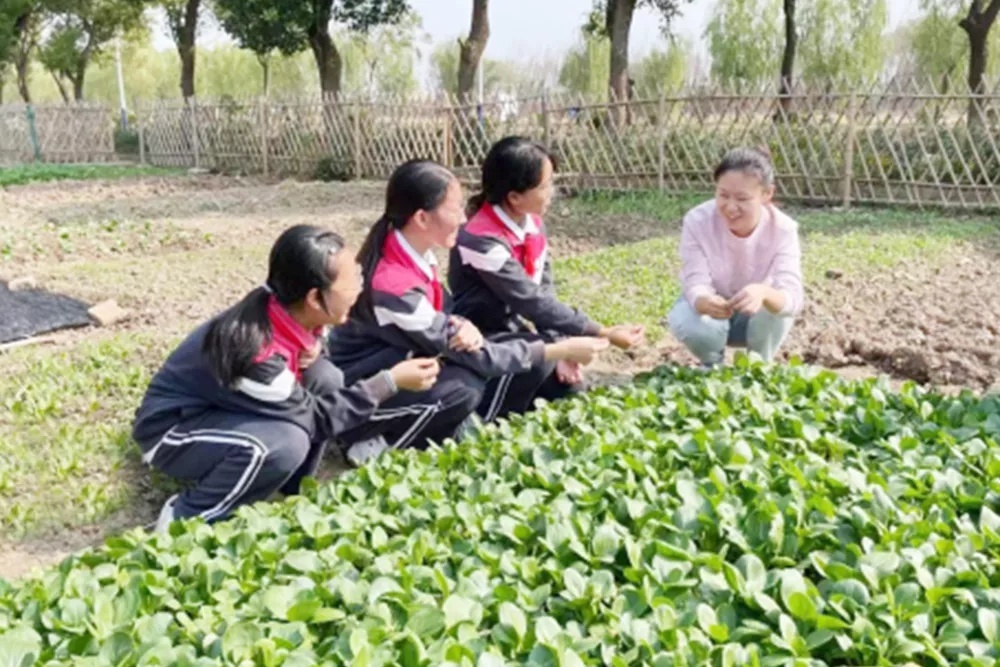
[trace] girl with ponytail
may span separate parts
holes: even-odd
[[[468,214],[472,217],[459,234],[450,256],[448,282],[455,300],[455,313],[468,319],[486,334],[513,333],[546,341],[558,340],[567,336],[597,336],[624,350],[639,344],[644,336],[643,326],[633,325],[603,326],[579,310],[563,303],[556,295],[552,273],[552,261],[542,219],[552,200],[555,160],[544,145],[523,137],[513,136],[502,139],[492,146],[483,163],[481,192],[469,201]],[[537,392],[549,400],[559,398],[579,389],[583,380],[579,365],[567,360],[556,365]]]
[[[342,373],[321,353],[324,330],[345,320],[360,291],[360,277],[354,258],[339,235],[312,225],[298,225],[284,231],[271,249],[267,281],[235,305],[197,328],[170,355],[154,377],[136,414],[132,435],[143,452],[143,461],[171,476],[195,484],[166,502],[156,528],[164,531],[174,519],[199,516],[210,522],[225,518],[238,506],[266,498],[274,492],[296,493],[303,478],[314,473],[328,440],[335,437],[352,442],[351,434],[364,427],[366,437],[377,435],[366,425],[378,407],[402,390],[423,390],[433,386],[438,368],[434,359],[412,359],[345,387]]]
[[[443,364],[435,386],[423,392],[402,392],[376,409],[372,423],[393,423],[385,433],[387,447],[420,447],[456,436],[474,410],[485,420],[530,408],[538,387],[559,360],[587,364],[607,342],[591,337],[569,338],[555,345],[513,334],[485,338],[474,324],[451,313],[451,301],[439,278],[434,250],[452,248],[464,219],[462,185],[448,169],[430,160],[413,160],[398,167],[388,181],[384,213],[372,227],[357,257],[365,277],[365,286],[346,324],[332,331],[329,346],[331,358],[344,371],[349,382],[381,371],[410,356],[437,356]]]

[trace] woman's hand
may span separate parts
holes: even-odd
[[[449,342],[449,348],[456,351],[463,352],[474,352],[478,351],[482,348],[484,341],[482,334],[474,324],[470,321],[453,315],[449,319],[449,324],[458,329]]]
[[[401,390],[416,392],[429,390],[436,382],[441,366],[436,358],[414,358],[399,363],[390,369],[390,374],[397,388]]]
[[[608,339],[611,344],[620,349],[629,349],[634,347],[642,342],[644,335],[644,327],[641,325],[618,325],[616,326],[603,328],[600,333],[601,337]]]
[[[766,285],[757,283],[748,285],[738,292],[729,300],[728,305],[734,312],[738,312],[746,315],[751,316],[759,312],[764,305],[764,301],[771,293],[771,288]]]
[[[300,352],[298,360],[298,366],[300,370],[304,370],[310,367],[320,356],[323,350],[323,345],[321,340],[316,340],[313,346],[309,349]]]
[[[574,361],[562,360],[557,363],[555,370],[557,378],[562,384],[574,385],[582,382],[583,378],[582,370],[580,364]]]
[[[706,315],[712,318],[720,320],[727,320],[731,318],[733,314],[733,309],[728,301],[717,294],[700,296],[694,304],[694,308],[699,314]]]

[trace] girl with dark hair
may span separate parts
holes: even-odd
[[[430,160],[415,160],[399,166],[388,181],[384,214],[372,228],[358,255],[366,280],[364,289],[346,325],[332,330],[329,348],[334,362],[343,369],[349,381],[376,373],[414,354],[438,356],[444,363],[436,384],[429,391],[401,393],[382,405],[372,416],[373,423],[395,422],[385,433],[387,447],[423,446],[455,436],[474,410],[485,420],[528,409],[536,395],[534,390],[560,359],[586,364],[608,343],[596,338],[578,337],[551,344],[515,335],[485,338],[474,324],[450,313],[450,298],[439,281],[434,248],[452,248],[464,217],[461,185],[448,169]],[[369,451],[358,458],[378,453]]]
[[[341,372],[321,355],[323,328],[343,322],[361,290],[357,264],[338,235],[314,226],[298,225],[284,231],[271,249],[267,281],[232,307],[196,329],[173,351],[153,378],[134,419],[133,434],[143,453],[143,460],[171,477],[195,482],[194,486],[167,500],[156,527],[163,531],[173,519],[200,516],[210,522],[225,518],[238,506],[260,500],[279,490],[287,495],[296,493],[303,478],[314,473],[328,440],[364,427],[378,407],[401,390],[424,390],[432,386],[439,370],[435,359],[411,359],[345,388]]]
[[[643,340],[643,326],[625,325],[606,327],[597,323],[580,311],[561,302],[555,294],[550,256],[542,218],[551,203],[555,162],[543,144],[513,135],[500,140],[490,148],[482,167],[482,192],[470,200],[468,211],[472,217],[459,233],[455,247],[451,254],[448,280],[455,301],[454,312],[471,321],[488,336],[503,333],[514,333],[546,342],[567,336],[598,336],[623,349],[631,348]],[[559,362],[533,393],[548,399],[558,399],[578,389],[582,381],[580,367],[569,359]]]
[[[726,153],[715,171],[716,197],[689,211],[683,221],[680,249],[683,294],[666,318],[671,331],[706,368],[722,363],[726,346],[743,346],[770,362],[791,328],[795,315],[800,312],[804,300],[797,223],[774,205],[775,179],[773,166],[766,150],[739,148]]]

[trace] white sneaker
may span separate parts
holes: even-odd
[[[346,457],[349,462],[356,467],[364,464],[365,462],[378,456],[389,448],[385,440],[381,435],[371,439],[357,442],[350,447],[346,453]]]
[[[167,533],[170,525],[174,521],[175,517],[174,510],[176,501],[178,496],[174,495],[165,502],[155,526],[154,531],[158,533]]]

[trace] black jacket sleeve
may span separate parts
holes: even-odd
[[[419,355],[442,356],[485,377],[493,377],[526,371],[544,362],[544,343],[537,341],[513,340],[500,343],[485,341],[483,346],[478,352],[462,352],[450,350],[448,344],[458,327],[450,324],[447,315],[434,309],[423,290],[414,288],[400,296],[378,291],[373,292],[373,307],[377,325],[383,330],[383,337],[388,340],[398,340],[402,346],[412,350]]]
[[[547,260],[540,283],[536,283],[513,256],[509,246],[500,239],[486,235],[461,234],[459,238],[458,253],[462,263],[476,271],[485,285],[516,314],[533,323],[538,330],[556,331],[568,335],[596,335],[601,327],[579,310],[563,303],[556,297],[552,281],[551,263]]]

